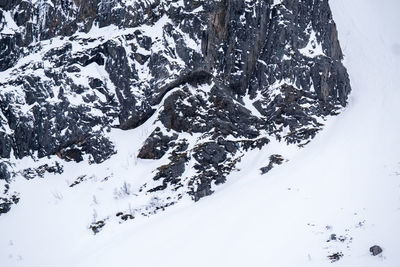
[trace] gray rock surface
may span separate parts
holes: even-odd
[[[370,252],[373,256],[376,256],[382,253],[383,251],[381,247],[377,245],[375,245],[371,247],[370,248],[369,250]]]

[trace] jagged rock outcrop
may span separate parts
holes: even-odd
[[[301,146],[310,141],[321,128],[325,117],[336,114],[346,103],[350,88],[349,79],[345,68],[341,62],[343,57],[328,0],[278,0],[260,1],[256,0],[186,1],[171,0],[111,1],[50,0],[30,1],[17,0],[0,2],[0,155],[2,159],[57,155],[66,160],[82,161],[87,154],[91,163],[101,163],[117,152],[106,134],[114,127],[126,130],[140,126],[156,113],[156,126],[138,153],[139,158],[148,159],[168,158],[169,162],[159,167],[154,177],[159,186],[142,185],[142,192],[155,193],[161,190],[183,190],[197,200],[212,193],[214,185],[223,183],[246,151],[267,145],[272,138]],[[196,136],[196,143],[188,144],[187,134]],[[1,175],[9,179],[6,169],[1,167]],[[179,194],[169,200],[168,205],[180,198]],[[194,171],[188,172],[189,162]]]

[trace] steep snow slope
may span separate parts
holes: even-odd
[[[111,225],[95,236],[89,234],[87,228],[88,214],[94,213],[78,203],[93,201],[93,209],[100,215],[114,209],[101,201],[104,190],[113,190],[108,186],[99,187],[95,202],[89,183],[81,186],[75,191],[62,191],[65,186],[65,179],[53,179],[17,182],[16,188],[30,194],[21,199],[21,207],[0,218],[0,266],[252,266],[331,266],[327,256],[340,251],[344,256],[334,266],[400,266],[399,242],[400,230],[400,146],[398,139],[400,128],[400,94],[396,81],[400,74],[400,30],[397,12],[400,6],[396,0],[375,1],[371,0],[332,0],[331,3],[353,89],[348,108],[338,117],[331,118],[323,132],[300,152],[288,146],[285,157],[291,160],[261,177],[258,168],[265,165],[266,158],[275,151],[272,145],[260,151],[254,151],[241,160],[239,172],[234,173],[227,184],[216,189],[216,193],[194,204],[184,201],[161,214],[125,223],[117,227]],[[124,150],[118,158],[114,158],[108,163],[125,168],[126,174],[135,171],[132,160],[125,158],[137,151],[136,141],[142,141],[146,138],[145,125],[139,130],[112,133]],[[84,165],[66,165],[65,174],[80,174]],[[368,250],[374,244],[380,245],[384,250],[381,256],[371,257]],[[147,169],[137,170],[136,177],[144,178]],[[96,173],[96,166],[92,165],[85,173]],[[333,233],[344,242],[337,240],[327,241]]]

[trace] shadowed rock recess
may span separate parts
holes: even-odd
[[[11,158],[58,156],[68,161],[81,161],[87,159],[94,164],[100,164],[118,152],[107,136],[112,127],[116,127],[126,130],[139,127],[151,117],[156,116],[156,125],[138,153],[139,158],[169,161],[154,172],[154,180],[160,183],[155,188],[144,183],[140,192],[157,195],[161,190],[181,191],[190,195],[195,201],[212,193],[213,186],[224,183],[226,178],[247,151],[267,146],[272,138],[291,144],[305,145],[321,130],[325,116],[335,115],[345,106],[351,89],[347,72],[342,63],[343,56],[338,40],[338,35],[327,0],[224,0],[220,1],[168,0],[109,1],[97,0],[41,0],[37,1],[3,0],[0,5],[0,179],[10,181],[15,173]],[[6,201],[0,213],[14,201],[11,195]],[[190,135],[197,138],[196,145],[186,139]],[[181,197],[181,194],[164,205],[167,206]]]

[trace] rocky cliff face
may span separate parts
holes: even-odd
[[[322,129],[324,118],[337,114],[346,103],[350,88],[348,75],[341,61],[343,57],[328,0],[231,0],[209,1],[167,0],[120,0],[114,1],[92,0],[19,0],[0,2],[0,170],[0,179],[11,181],[22,172],[14,168],[13,162],[28,156],[38,159],[55,155],[66,161],[87,161],[94,164],[101,164],[118,152],[107,136],[114,127],[126,130],[139,127],[152,117],[154,127],[137,155],[142,159],[163,160],[154,172],[153,183],[145,183],[140,188],[141,193],[156,195],[166,191],[172,192],[161,206],[171,205],[187,193],[195,200],[211,194],[213,186],[222,183],[247,151],[267,146],[272,138],[290,144],[305,145]],[[196,142],[189,140],[188,136],[195,137]]]

